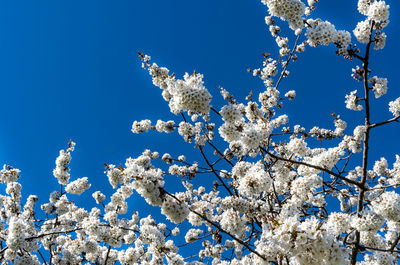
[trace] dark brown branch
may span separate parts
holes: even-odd
[[[381,122],[373,124],[372,124],[368,127],[373,128],[380,126],[393,122],[398,122],[400,118],[400,116],[396,116],[398,117],[395,117],[391,119]]]
[[[220,116],[222,115],[217,111],[217,110],[212,107],[210,109],[215,113]]]
[[[104,265],[107,265],[108,257],[109,259],[109,255],[111,248],[111,244],[108,248],[107,254],[105,260]]]
[[[185,117],[182,111],[180,113],[184,121],[187,122]]]
[[[390,252],[394,252],[395,247],[396,247],[400,240],[400,233],[398,233],[398,235],[396,239],[392,244],[389,250]]]
[[[38,252],[45,265],[47,265],[47,263],[44,257],[40,251],[39,249]]]
[[[4,248],[0,250],[0,254],[1,254],[8,249],[8,246],[4,247]]]
[[[369,147],[370,125],[370,111],[369,92],[370,90],[368,84],[369,63],[370,49],[371,45],[373,42],[372,38],[374,25],[374,21],[372,21],[370,32],[369,41],[366,47],[366,50],[363,62],[363,71],[365,102],[365,134],[363,142],[363,151],[362,174],[360,184],[364,187],[367,180],[367,171],[369,151]],[[351,265],[355,265],[357,262],[357,256],[360,249],[360,241],[361,239],[360,232],[357,230],[355,234],[355,241],[351,257]],[[359,193],[358,199],[357,210],[357,215],[359,215],[363,209],[364,195],[366,189],[361,189]]]
[[[360,56],[356,53],[351,53],[351,56],[356,58],[362,61],[364,61],[364,58]]]
[[[224,158],[225,161],[233,167],[234,166],[232,162],[227,159],[226,156],[221,153],[218,149],[218,148],[215,147],[208,138],[207,136],[207,142],[220,156]]]
[[[370,250],[385,252],[391,252],[400,253],[400,251],[399,250],[383,249],[371,247],[362,246],[362,248],[364,248]]]
[[[50,244],[49,253],[50,253],[49,264],[52,265],[53,254],[52,251],[52,247]]]

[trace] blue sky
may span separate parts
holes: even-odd
[[[194,1],[163,1],[159,0],[139,1],[69,0],[13,1],[5,0],[0,2],[0,89],[1,93],[0,152],[0,164],[7,163],[22,170],[23,194],[27,195],[31,193],[38,194],[43,202],[48,199],[48,193],[59,186],[52,173],[59,150],[65,148],[70,138],[77,143],[71,164],[72,179],[87,176],[92,184],[91,192],[101,189],[110,194],[111,190],[105,175],[103,163],[123,164],[126,158],[138,156],[146,148],[164,153],[196,155],[192,146],[185,144],[178,136],[152,133],[135,135],[129,131],[134,120],[148,119],[179,120],[168,112],[168,107],[161,97],[160,89],[152,85],[150,76],[140,66],[136,52],[140,50],[150,55],[160,65],[166,66],[178,76],[195,71],[205,74],[205,85],[214,97],[212,103],[219,110],[222,102],[218,92],[219,85],[230,91],[242,102],[251,89],[256,93],[263,90],[263,83],[246,72],[247,68],[261,67],[263,52],[277,53],[276,46],[264,23],[267,8],[259,1],[218,0]],[[335,56],[333,47],[308,48],[290,68],[291,76],[281,84],[282,91],[297,90],[297,100],[287,103],[281,113],[287,113],[292,124],[301,124],[309,129],[316,125],[332,128],[333,121],[329,114],[334,111],[349,123],[350,130],[363,121],[362,113],[345,110],[344,95],[361,86],[350,77],[351,70],[356,64]],[[383,51],[373,52],[371,66],[374,75],[389,78],[389,93],[378,100],[373,100],[373,121],[380,121],[391,116],[386,105],[389,101],[400,96],[398,67],[399,21],[400,2],[387,1],[391,6],[391,22],[385,31],[388,35],[387,46]],[[358,22],[365,18],[356,11],[356,0],[320,1],[314,16],[331,21],[337,28],[352,31]],[[399,136],[400,126],[393,124],[372,132],[371,162],[386,155],[390,164],[394,161],[394,155],[400,148]],[[140,210],[144,205],[139,201],[133,208]],[[0,193],[4,193],[5,187],[1,186]]]

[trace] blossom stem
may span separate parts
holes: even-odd
[[[231,196],[235,196],[234,195],[227,185],[225,184],[223,180],[216,172],[212,165],[208,160],[205,154],[204,153],[203,149],[200,145],[199,147],[200,153],[201,153],[205,161],[210,168],[213,174],[217,177],[220,182],[228,192]]]
[[[279,78],[275,86],[275,89],[277,89],[280,83],[286,72],[286,70],[292,58],[297,46],[299,40],[302,34],[302,31],[297,37],[293,48],[292,49],[286,62],[284,69],[283,69]]]

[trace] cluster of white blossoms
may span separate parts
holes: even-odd
[[[220,115],[225,123],[219,128],[219,133],[224,140],[232,144],[236,144],[248,150],[257,148],[263,138],[262,134],[266,134],[268,129],[264,128],[260,128],[257,124],[251,123],[246,123],[244,116],[248,117],[254,121],[260,113],[257,104],[247,108],[242,104],[230,104],[222,107],[220,111]]]
[[[20,177],[20,170],[18,169],[12,168],[8,166],[4,165],[2,170],[0,172],[0,182],[3,183],[9,183],[17,181]]]
[[[375,33],[373,40],[375,44],[375,49],[383,49],[385,45],[386,41],[386,34],[381,30],[388,25],[389,21],[389,5],[387,5],[385,1],[379,0],[358,0],[358,11],[363,15],[367,16],[366,20],[359,22],[353,32],[358,41],[362,43],[367,43],[370,41],[372,32],[371,31],[372,26],[380,30]]]
[[[188,230],[185,236],[185,240],[187,243],[194,242],[204,231],[200,229],[195,229],[193,228]]]
[[[165,100],[169,102],[169,106],[172,113],[177,114],[183,111],[187,111],[191,114],[199,113],[205,115],[209,113],[210,108],[211,96],[207,89],[204,86],[203,75],[195,72],[191,75],[185,73],[183,80],[175,79],[174,74],[169,76],[169,70],[164,67],[159,67],[156,63],[150,64],[150,57],[146,55],[143,59],[143,68],[148,68],[149,72],[153,79],[153,84],[163,89],[162,95]]]
[[[289,27],[293,30],[300,29],[298,28],[303,28],[304,24],[303,23],[303,18],[302,18],[305,13],[305,5],[302,1],[298,0],[262,0],[262,3],[268,6],[269,12],[271,16],[275,16],[287,21],[289,23]]]
[[[105,199],[106,197],[102,192],[98,191],[97,191],[93,193],[92,196],[95,200],[97,204],[98,204],[102,203]]]
[[[106,173],[108,177],[109,183],[113,186],[111,187],[116,188],[118,184],[122,184],[124,181],[124,176],[119,168],[116,168],[115,165],[110,164],[110,165],[107,166],[107,170]]]
[[[340,145],[348,149],[353,153],[357,153],[361,152],[362,148],[362,141],[364,138],[365,133],[366,131],[365,126],[361,125],[358,125],[353,131],[353,136],[345,135],[343,138],[343,140]]]
[[[288,260],[290,264],[347,264],[347,258],[349,250],[340,246],[336,240],[332,230],[329,230],[322,226],[317,218],[309,218],[301,223],[298,216],[294,216],[282,221],[282,224],[278,223],[282,220],[277,220],[274,229],[265,229],[269,232],[263,232],[261,239],[256,249],[266,256],[269,262],[276,260],[276,255],[289,256]]]
[[[70,177],[68,165],[71,160],[71,153],[74,149],[75,143],[71,142],[70,146],[66,151],[62,150],[60,150],[60,154],[56,160],[56,167],[53,171],[53,175],[58,179],[58,183],[62,185],[67,185],[69,181]]]
[[[374,42],[375,46],[374,47],[375,50],[379,50],[384,48],[386,44],[386,40],[387,36],[384,32],[376,32],[374,38]]]
[[[306,35],[308,39],[308,43],[312,46],[315,47],[319,45],[328,45],[332,43],[338,43],[343,51],[344,52],[351,41],[351,34],[347,31],[341,30],[337,31],[334,25],[327,21],[322,21],[319,19],[315,20],[311,19],[307,19],[307,24],[311,26],[307,28]]]
[[[335,120],[334,122],[335,128],[334,134],[338,137],[344,136],[343,135],[344,130],[347,128],[347,123],[339,118],[341,117],[339,115]]]
[[[232,234],[241,236],[245,233],[247,228],[246,223],[247,223],[247,219],[245,215],[240,216],[239,212],[231,208],[231,209],[226,210],[222,213],[220,223],[221,227],[225,230]]]
[[[385,219],[394,221],[398,221],[400,216],[400,195],[397,193],[392,191],[390,192],[385,192],[379,196],[376,200],[372,201],[372,209],[377,213],[383,216]]]
[[[80,195],[81,194],[85,191],[89,189],[91,186],[92,185],[88,183],[88,178],[86,177],[82,177],[84,178],[80,178],[74,181],[69,183],[65,188],[65,191],[71,194],[76,194]]]
[[[178,224],[184,221],[187,217],[189,213],[189,210],[185,202],[179,202],[174,198],[167,196],[164,200],[162,205],[161,208],[161,213],[165,215],[166,215],[167,219],[174,223]],[[178,198],[182,196],[182,195],[184,196],[185,195],[181,193],[179,194],[175,194]]]
[[[373,93],[377,99],[387,92],[387,79],[372,76],[369,62],[372,42],[378,48],[383,48],[386,36],[381,30],[388,24],[389,8],[384,1],[358,0],[358,10],[368,18],[359,23],[353,33],[361,43],[366,43],[366,56],[359,55],[364,46],[356,48],[350,44],[350,32],[336,30],[333,24],[318,18],[305,20],[316,7],[317,0],[307,0],[308,8],[301,0],[261,0],[268,7],[270,16],[264,18],[279,49],[278,59],[264,52],[263,67],[253,71],[253,75],[259,77],[264,89],[256,93],[251,92],[243,103],[221,87],[224,103],[216,110],[210,106],[211,96],[203,84],[203,76],[197,73],[185,75],[183,80],[177,80],[166,68],[151,64],[149,56],[139,53],[143,68],[148,69],[154,85],[160,87],[173,115],[173,120],[153,122],[149,120],[135,121],[132,125],[132,133],[154,132],[179,134],[183,143],[193,144],[200,153],[198,162],[185,155],[174,156],[175,150],[161,155],[157,152],[146,150],[136,158],[129,157],[121,165],[105,164],[105,174],[114,192],[106,195],[101,191],[90,192],[97,206],[87,210],[76,205],[75,198],[92,188],[87,177],[71,180],[69,165],[75,144],[70,142],[67,149],[60,151],[53,174],[60,186],[36,210],[37,196],[29,195],[23,205],[22,186],[19,182],[21,171],[6,164],[0,172],[0,181],[5,187],[5,193],[0,196],[0,261],[4,264],[44,264],[65,265],[69,264],[230,265],[274,264],[317,265],[392,265],[399,261],[400,227],[400,156],[396,155],[392,168],[381,154],[373,154],[381,158],[371,165],[371,151],[376,152],[371,142],[374,128],[400,120],[400,97],[388,104],[394,118],[372,122],[370,112],[370,96],[361,95],[362,89],[352,91],[346,98],[346,107],[352,110],[363,110],[360,101],[366,102],[360,125],[350,124],[333,112],[334,128],[314,127],[310,129],[289,123],[288,115],[282,113],[283,103],[296,97],[296,92],[291,90],[281,93],[282,78],[289,75],[288,67],[307,46],[334,44],[340,49],[336,52],[351,60],[361,60],[363,66],[353,70],[353,78],[367,85],[365,93]],[[283,35],[271,16],[279,17],[289,23],[297,38],[293,48],[289,48],[290,38]],[[148,205],[153,216],[146,214],[142,218],[129,204],[141,197]],[[301,33],[304,24],[308,27],[304,37]]]
[[[9,220],[8,225],[8,233],[6,242],[5,242],[8,248],[6,249],[5,256],[9,259],[16,258],[18,249],[23,248],[27,250],[25,251],[33,252],[37,251],[40,247],[34,240],[30,242],[25,239],[36,235],[36,230],[34,227],[34,223],[23,218],[20,218],[16,216],[12,216]],[[31,260],[34,261],[34,259]]]
[[[345,96],[346,100],[345,99],[346,107],[346,108],[357,111],[359,111],[363,110],[363,106],[358,104],[359,102],[359,98],[357,95],[357,90],[353,90],[355,91],[349,92],[351,93]]]
[[[359,216],[353,216],[351,220],[351,227],[356,228],[360,231],[365,232],[377,232],[381,227],[384,224],[385,220],[382,216],[373,211],[369,209],[364,209]]]
[[[151,130],[151,121],[147,119],[146,120],[138,121],[134,121],[132,125],[132,130],[130,130],[134,133],[140,133],[149,131],[150,128]]]
[[[157,121],[156,125],[152,125],[151,121],[147,119],[139,121],[135,121],[133,122],[131,131],[134,133],[140,133],[147,132],[150,130],[155,130],[158,132],[166,133],[170,133],[174,131],[176,127],[174,121],[172,120],[167,121],[157,120]]]
[[[358,23],[356,27],[353,31],[354,36],[355,36],[360,43],[368,43],[370,39],[371,31],[371,25],[369,20],[365,20]]]
[[[388,80],[385,78],[380,78],[376,76],[374,76],[367,81],[370,83],[372,83],[372,88],[374,92],[376,98],[378,98],[386,94],[387,92],[387,86]]]
[[[386,5],[385,1],[379,0],[359,0],[358,3],[358,9],[360,13],[365,15],[368,16],[369,21],[370,20],[374,20],[376,22],[381,22],[389,19],[389,5]]]
[[[271,179],[267,175],[265,171],[261,162],[254,164],[248,164],[250,163],[244,164],[238,163],[235,167],[237,166],[241,168],[245,166],[246,170],[241,169],[237,168],[232,169],[237,173],[235,175],[238,179],[235,180],[238,192],[242,196],[250,198],[254,196],[259,196],[262,192],[270,190],[271,186]]]
[[[267,58],[263,63],[263,68],[261,69],[254,69],[253,72],[253,76],[255,76],[259,75],[262,80],[264,80],[265,84],[270,86],[271,84],[272,86],[272,77],[274,77],[278,72],[278,68],[277,70],[278,63],[277,61],[272,59],[273,58]],[[283,49],[286,51],[282,53],[287,53],[287,46],[286,46]],[[280,38],[278,37],[280,36],[276,36],[276,39]]]
[[[395,100],[390,102],[389,105],[389,110],[393,115],[397,117],[400,116],[400,97]]]
[[[308,147],[306,142],[302,139],[296,138],[294,138],[290,140],[290,141],[287,145],[287,149],[292,152],[295,156],[301,157],[308,156],[311,150]]]
[[[230,144],[230,150],[242,150],[238,152],[244,154],[248,153],[251,155],[257,154],[252,151],[256,151],[261,146],[266,144],[262,141],[265,139],[271,134],[273,130],[287,123],[288,119],[287,115],[283,115],[273,118],[273,115],[270,115],[278,105],[282,99],[279,96],[280,92],[275,88],[267,85],[266,91],[258,94],[258,103],[254,101],[249,101],[247,105],[234,103],[230,102],[230,103],[222,107],[219,113],[224,123],[220,126],[218,130],[221,137]],[[285,98],[292,99],[295,97],[296,91],[292,90],[285,94]],[[263,74],[259,77],[264,80]]]
[[[245,108],[243,104],[233,104],[229,105],[226,105],[221,108],[220,112],[219,112],[222,117],[223,121],[224,121],[227,123],[235,123],[236,121],[241,122],[243,122],[244,118],[243,120],[244,107]]]
[[[376,161],[374,165],[373,170],[376,174],[380,176],[384,176],[385,175],[388,168],[388,164],[386,159],[383,157],[378,161]]]

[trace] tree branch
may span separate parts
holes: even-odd
[[[227,185],[226,185],[221,177],[217,174],[215,170],[211,164],[208,160],[206,156],[203,151],[203,149],[200,145],[199,148],[199,149],[205,161],[210,168],[214,174],[218,179],[221,183],[231,196],[235,196],[234,195]]]
[[[369,63],[370,47],[373,42],[372,38],[374,25],[374,21],[372,21],[371,26],[370,32],[369,41],[366,47],[366,50],[363,62],[363,72],[365,100],[365,134],[363,142],[363,152],[362,173],[362,177],[360,183],[364,188],[367,178],[367,170],[368,162],[369,148],[370,124],[370,119],[369,88],[368,83]],[[361,239],[360,232],[357,230],[355,234],[356,240],[353,249],[351,257],[351,265],[355,265],[357,261],[357,256],[360,249],[360,241]],[[359,193],[358,199],[357,210],[358,217],[363,208],[364,196],[366,189],[361,189]]]
[[[108,257],[109,259],[109,255],[111,248],[111,244],[108,248],[107,254],[105,260],[104,265],[107,265]]]
[[[303,165],[308,167],[323,171],[340,179],[346,182],[354,185],[358,187],[363,190],[365,189],[364,185],[362,185],[358,182],[347,178],[340,175],[328,169],[318,166],[314,165],[301,161],[299,161],[288,159],[281,157],[275,155],[263,148],[261,148],[262,150],[272,157],[278,160],[280,160],[288,162],[295,164]]]
[[[374,128],[380,126],[393,122],[398,122],[400,118],[400,116],[396,116],[398,117],[395,117],[391,119],[381,122],[369,125],[370,128]]]

